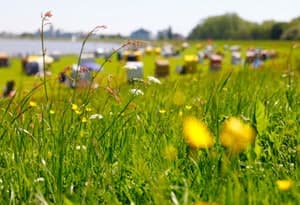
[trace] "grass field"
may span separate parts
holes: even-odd
[[[299,204],[300,198],[300,97],[299,64],[300,48],[291,49],[292,42],[267,42],[262,41],[244,42],[216,42],[217,48],[225,54],[221,72],[210,72],[208,68],[208,59],[198,66],[197,74],[178,75],[174,67],[183,63],[183,54],[196,54],[196,41],[178,57],[170,58],[171,75],[167,78],[161,79],[161,84],[152,83],[145,77],[154,75],[154,60],[158,57],[153,54],[143,57],[145,81],[132,84],[126,83],[126,74],[123,63],[118,62],[113,55],[111,62],[105,63],[104,72],[98,73],[95,80],[101,87],[92,90],[82,89],[72,89],[57,82],[57,74],[67,66],[77,62],[77,56],[62,56],[60,60],[51,65],[52,76],[47,77],[48,100],[46,100],[42,79],[31,76],[25,76],[22,72],[20,59],[12,59],[10,68],[0,68],[0,85],[4,85],[7,80],[15,79],[17,88],[17,95],[12,99],[0,98],[0,204],[197,204]],[[243,52],[251,46],[278,50],[279,58],[266,61],[262,68],[256,69],[249,67],[230,65],[230,53],[222,49],[226,45],[240,44]],[[237,119],[237,130],[225,131],[230,119]],[[129,89],[140,89],[145,95],[133,95]],[[253,140],[246,141],[247,129],[253,131]],[[224,142],[225,133],[230,137],[234,140]],[[100,64],[104,59],[96,59]],[[213,141],[208,145],[208,138]],[[203,143],[208,146],[195,145]]]

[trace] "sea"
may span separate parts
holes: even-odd
[[[30,39],[0,38],[0,53],[6,53],[10,56],[20,56],[33,55],[37,55],[41,54],[41,40],[37,39]],[[79,54],[82,46],[82,41],[78,40],[71,39],[57,40],[52,39],[50,40],[45,40],[44,45],[46,49],[46,53],[49,54],[58,53],[62,55],[73,54]],[[120,43],[107,42],[95,41],[94,40],[89,42],[89,41],[85,44],[83,52],[88,53],[95,52],[98,48],[105,52],[109,52],[114,49],[118,49],[121,45]]]

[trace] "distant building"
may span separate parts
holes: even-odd
[[[168,27],[168,28],[158,31],[157,34],[156,38],[160,40],[168,40],[172,39],[179,40],[184,40],[184,36],[178,33],[174,33],[172,30],[171,26]]]
[[[59,29],[54,29],[53,25],[50,25],[49,28],[44,30],[44,37],[47,38],[70,38],[75,37],[73,36],[79,37],[83,35],[81,32],[65,32]],[[34,36],[39,38],[40,36],[40,31],[38,30],[33,34]]]
[[[151,37],[151,32],[148,31],[142,28],[139,29],[135,31],[130,34],[130,38],[135,39],[149,40]]]
[[[174,33],[172,37],[172,39],[177,40],[183,40],[186,38],[184,36],[178,33]]]
[[[167,30],[160,30],[162,31],[158,31],[157,35],[157,39],[162,40],[167,40],[168,38]]]
[[[50,37],[57,37],[55,35],[55,31],[53,26],[54,25],[50,24],[48,30],[45,30],[44,33],[44,37],[47,37],[45,38]]]

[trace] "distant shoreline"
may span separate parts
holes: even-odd
[[[6,38],[0,37],[0,51],[8,54],[11,56],[20,56],[40,54],[41,52],[41,42],[39,38]],[[83,39],[78,39],[72,40],[70,39],[48,38],[44,41],[48,53],[58,52],[62,54],[75,54],[79,53],[82,45]],[[122,42],[112,41],[105,41],[101,40],[91,39],[86,43],[84,48],[84,52],[95,52],[97,48],[101,48],[107,51],[113,50],[118,48]]]
[[[92,37],[88,39],[88,41],[95,42],[99,42],[116,43],[121,43],[126,41],[131,38],[111,38],[107,37],[107,38],[96,37]],[[57,38],[51,37],[47,37],[46,36],[45,41],[52,41],[75,42],[81,42],[85,39],[83,37],[79,37],[74,39],[75,38],[69,38],[61,37]],[[39,40],[40,42],[40,38],[38,37],[29,37],[11,36],[1,36],[0,34],[0,39],[5,39],[9,40],[13,39],[18,40]]]

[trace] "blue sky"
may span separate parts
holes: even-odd
[[[245,19],[257,22],[261,22],[264,20],[274,19],[278,21],[288,21],[295,17],[300,16],[300,0],[250,0],[153,0],[92,0],[26,0],[3,0],[1,7],[0,20],[0,31],[21,32],[31,32],[37,30],[40,25],[40,15],[42,11],[51,10],[53,14],[51,21],[55,29],[59,28],[65,31],[88,31],[96,25],[106,25],[108,28],[102,33],[106,34],[119,33],[127,35],[132,31],[141,27],[149,30],[153,33],[171,26],[174,32],[178,32],[186,36],[191,30],[200,20],[212,15],[220,15],[229,12],[235,12]]]

